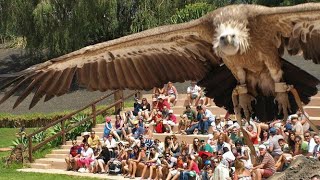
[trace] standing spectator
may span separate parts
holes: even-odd
[[[91,131],[90,136],[88,139],[88,143],[93,150],[96,151],[98,150],[101,144],[100,145],[100,140],[99,136],[95,134],[95,131]]]
[[[76,164],[77,160],[79,159],[82,148],[77,144],[77,140],[72,140],[72,148],[71,146],[70,151],[68,157],[65,158],[65,162],[67,163],[67,171],[71,170],[75,170],[77,169]]]
[[[178,98],[178,94],[177,90],[175,86],[174,87],[172,82],[168,82],[165,93],[166,96],[168,96],[168,102],[173,104],[175,107]]]
[[[320,135],[315,135],[314,137],[316,144],[313,151],[313,157],[316,159],[320,160]]]
[[[199,105],[198,104],[198,100],[199,102],[201,89],[199,86],[197,86],[195,81],[192,81],[191,84],[192,85],[187,88],[187,96],[189,105],[192,106],[193,102],[194,100],[195,102],[195,106]]]
[[[261,163],[258,165],[253,167],[254,173],[254,179],[261,180],[263,176],[263,178],[267,178],[271,176],[275,173],[275,161],[271,155],[267,152],[267,149],[265,145],[260,145],[259,147],[259,151],[260,155],[258,159],[259,159]]]

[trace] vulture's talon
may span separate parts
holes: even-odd
[[[282,110],[284,116],[284,120],[286,120],[288,116],[288,109],[291,113],[291,108],[290,103],[288,97],[288,93],[286,92],[277,92],[276,94],[275,101],[277,101],[278,105],[278,114],[282,114],[281,113]]]

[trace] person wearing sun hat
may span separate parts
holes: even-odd
[[[139,125],[139,120],[135,120],[131,123],[134,125],[134,128],[133,128],[131,133],[127,135],[126,139],[132,143],[132,146],[130,147],[133,147],[139,143],[140,141],[139,137],[142,136],[143,136],[144,132],[144,128],[140,126]]]

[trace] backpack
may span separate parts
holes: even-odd
[[[114,160],[109,166],[109,174],[118,175],[116,174],[121,174],[122,170],[121,172],[121,162],[117,160]]]
[[[164,123],[158,123],[155,128],[156,133],[164,133],[166,129],[165,128],[163,124]]]

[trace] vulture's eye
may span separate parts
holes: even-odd
[[[220,39],[221,40],[223,41],[225,38],[224,36],[221,36]]]
[[[234,34],[230,37],[235,38],[235,35]]]

